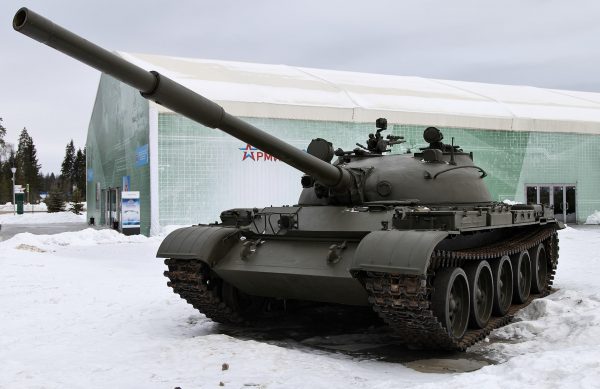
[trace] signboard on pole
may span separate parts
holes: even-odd
[[[121,194],[121,222],[122,232],[126,235],[134,235],[140,233],[140,191],[123,191]]]

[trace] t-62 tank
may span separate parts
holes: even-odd
[[[401,136],[382,136],[388,123],[378,118],[375,132],[369,135],[366,145],[347,151],[336,149],[325,139],[313,139],[305,152],[225,112],[222,107],[156,72],[148,72],[81,38],[23,7],[16,13],[13,23],[15,29],[120,80],[141,91],[143,96],[208,127],[217,128],[275,157],[304,173],[298,203],[291,206],[231,209],[221,212],[221,222],[178,229],[165,238],[156,256],[166,258],[168,285],[197,309],[217,322],[241,324],[264,316],[268,307],[286,306],[286,302],[307,301],[371,307],[409,346],[463,350],[485,337],[491,330],[507,323],[518,309],[549,292],[558,261],[557,230],[563,227],[547,204],[509,205],[493,201],[484,183],[485,171],[474,164],[473,155],[452,144],[443,143],[443,135],[437,128],[429,127],[424,132],[425,147],[414,153],[390,154],[391,148],[404,141]]]

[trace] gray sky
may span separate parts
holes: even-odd
[[[446,0],[385,1],[330,1],[324,0],[287,2],[279,0],[227,1],[194,1],[110,0],[94,1],[2,0],[0,6],[0,114],[7,129],[7,141],[15,143],[21,129],[26,126],[36,145],[43,172],[59,172],[66,144],[72,137],[77,147],[83,147],[99,78],[98,72],[13,31],[11,19],[18,8],[26,6],[59,24],[110,50],[190,57],[266,63],[493,83],[514,84],[600,92],[600,1],[519,0],[488,1]]]

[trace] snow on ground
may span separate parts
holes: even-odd
[[[336,388],[340,387],[383,388],[421,387],[426,388],[505,387],[598,387],[600,379],[600,229],[582,231],[569,228],[560,232],[561,258],[555,284],[557,292],[534,303],[519,314],[519,321],[494,332],[487,343],[474,347],[472,353],[500,362],[470,373],[452,374],[421,373],[400,364],[319,349],[251,340],[223,334],[220,327],[204,317],[170,291],[162,274],[165,266],[154,256],[162,237],[126,237],[114,231],[89,229],[52,235],[20,234],[0,243],[0,308],[3,314],[0,323],[0,387],[5,388],[129,388],[218,387],[221,381],[226,387],[297,388]],[[222,363],[229,364],[229,370],[222,370]]]
[[[595,210],[593,214],[589,215],[586,220],[585,224],[592,224],[597,225],[595,224],[600,224],[600,211]]]
[[[24,204],[24,210],[27,212],[45,212],[47,211],[47,207],[45,203],[41,202],[37,204]],[[0,204],[0,212],[14,212],[15,210],[15,206],[11,203],[6,203],[4,204]]]
[[[84,211],[81,215],[77,215],[72,212],[66,211],[64,212],[49,213],[45,212],[25,212],[20,215],[16,214],[0,214],[0,224],[39,224],[62,223],[86,223],[86,214]]]
[[[47,205],[43,202],[35,204],[24,204],[24,210],[27,214],[27,212],[47,212]],[[0,213],[13,213],[15,210],[15,206],[11,203],[6,203],[4,204],[0,204]],[[74,204],[70,202],[65,202],[65,209],[68,210]],[[84,211],[88,209],[85,201],[81,203]]]

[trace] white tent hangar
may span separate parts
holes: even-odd
[[[600,94],[519,86],[499,85],[273,65],[123,53],[117,53],[123,58],[145,69],[157,71],[222,105],[229,113],[241,117],[303,149],[313,137],[323,137],[344,148],[352,148],[355,142],[363,142],[377,117],[387,118],[393,132],[404,135],[414,143],[422,142],[418,134],[427,126],[439,126],[447,137],[455,136],[458,144],[474,152],[478,164],[490,172],[488,183],[496,200],[540,201],[550,203],[568,221],[582,220],[600,206],[595,194],[600,192],[600,174],[582,174],[580,167],[599,162],[595,152],[600,144]],[[88,191],[88,202],[95,204],[96,220],[106,223],[118,222],[118,200],[122,177],[130,177],[132,189],[142,191],[142,230],[148,232],[151,226],[214,221],[222,208],[293,203],[299,191],[298,173],[275,162],[249,164],[238,151],[245,145],[230,136],[183,119],[160,105],[142,99],[137,92],[104,74],[101,80],[88,134],[88,163],[96,191]],[[148,144],[149,156],[147,165],[135,161],[135,149]],[[240,195],[234,189],[244,185],[264,188],[258,193]],[[124,159],[116,164],[110,161]]]
[[[353,122],[371,122],[374,117],[386,117],[389,122],[399,123],[521,131],[600,133],[600,94],[595,93],[546,89],[527,86],[501,85],[410,77],[317,69],[288,66],[170,57],[152,55],[119,53],[125,59],[141,67],[158,71],[191,89],[219,103],[229,112],[237,116]]]

